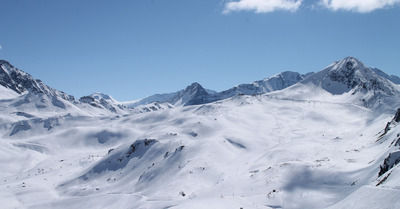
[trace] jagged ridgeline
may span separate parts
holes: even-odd
[[[224,91],[218,92],[204,88],[198,83],[194,83],[182,90],[171,93],[157,94],[138,100],[130,102],[118,102],[108,95],[97,93],[83,97],[77,100],[61,91],[56,90],[46,85],[39,80],[33,78],[28,74],[14,67],[6,61],[0,61],[1,68],[0,73],[0,83],[8,91],[13,91],[9,95],[17,94],[26,97],[25,94],[45,95],[50,98],[53,104],[65,108],[70,105],[69,102],[76,106],[83,104],[88,104],[95,108],[107,110],[113,113],[123,113],[129,110],[138,107],[137,111],[144,112],[161,109],[168,109],[174,106],[179,106],[196,105],[209,103],[226,99],[240,95],[258,95],[285,89],[297,85],[310,83],[334,95],[341,95],[349,92],[354,95],[358,96],[358,100],[366,107],[375,108],[379,106],[381,102],[389,97],[393,97],[399,94],[398,87],[400,83],[400,78],[393,75],[388,75],[379,69],[367,67],[360,61],[352,57],[346,57],[346,58],[329,66],[321,71],[316,73],[311,72],[306,74],[286,71],[268,78],[254,82],[250,84],[241,84]],[[47,105],[43,104],[38,107],[44,107]]]

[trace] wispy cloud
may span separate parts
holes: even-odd
[[[323,6],[331,10],[336,11],[341,10],[358,12],[363,13],[367,13],[375,10],[393,6],[400,3],[400,0],[321,0],[320,3]]]
[[[2,47],[0,44],[0,49],[1,51]]]
[[[257,13],[266,13],[273,12],[277,10],[281,10],[294,12],[294,11],[298,10],[301,5],[303,0],[240,0],[238,1],[232,1],[228,2],[225,4],[224,13],[229,13],[235,11],[243,11],[241,10],[249,11],[253,11]]]

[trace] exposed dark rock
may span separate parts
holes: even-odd
[[[384,174],[389,170],[399,163],[400,163],[400,151],[396,151],[391,153],[390,153],[388,157],[386,158],[385,159],[382,165],[380,165],[380,170],[378,176],[382,176]]]
[[[28,121],[24,120],[25,121],[19,121],[13,125],[13,128],[10,134],[10,136],[14,135],[21,131],[26,131],[31,129],[31,126]]]
[[[400,122],[400,108],[399,108],[396,113],[394,117],[394,121],[396,122]]]

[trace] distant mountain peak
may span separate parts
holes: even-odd
[[[353,57],[347,57],[338,62],[335,62],[327,67],[323,70],[310,76],[299,83],[306,84],[312,83],[315,85],[334,95],[341,95],[349,92],[352,95],[358,95],[354,99],[361,101],[362,105],[366,107],[378,107],[381,102],[384,98],[399,94],[399,89],[394,83],[390,81],[391,77],[381,71],[368,67],[364,63]]]
[[[358,71],[362,70],[366,71],[366,67],[363,63],[356,59],[352,57],[347,57],[333,65],[328,74],[329,78],[333,81],[347,85],[348,90],[352,89],[353,88],[358,85],[361,81],[364,73]],[[339,94],[343,93],[345,92],[340,91]]]
[[[86,96],[81,97],[79,100],[81,103],[85,103],[97,108],[104,109],[108,110],[113,113],[117,113],[121,110],[125,110],[125,106],[124,106],[120,104],[110,96],[106,94],[100,93],[93,93],[92,95]]]
[[[99,92],[95,92],[97,93],[94,93],[90,95],[88,96],[90,96],[97,100],[101,100],[102,99],[113,102],[117,102],[116,101],[112,96]]]
[[[354,71],[358,69],[362,69],[367,67],[362,63],[362,62],[357,59],[353,57],[350,56],[343,59],[335,64],[333,69],[331,70],[334,71],[346,71],[350,72]]]
[[[186,92],[195,93],[195,91],[200,91],[201,93],[205,93],[203,92],[207,93],[206,91],[199,83],[196,82],[192,83],[189,87],[188,85],[184,91]]]
[[[195,82],[190,85],[191,86],[186,87],[184,91],[179,93],[178,94],[174,99],[175,100],[174,104],[181,105],[190,105],[197,104],[203,102],[205,96],[209,95],[208,93],[199,83]]]

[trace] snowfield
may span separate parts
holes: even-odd
[[[262,94],[248,95],[238,95],[212,103],[186,106],[154,103],[147,107],[130,109],[110,103],[117,111],[107,111],[105,103],[98,103],[104,95],[97,94],[87,103],[82,104],[63,100],[64,108],[54,105],[43,97],[29,96],[30,101],[17,106],[10,95],[1,100],[0,133],[0,199],[2,208],[130,208],[134,209],[157,208],[165,209],[208,208],[331,208],[400,208],[400,153],[400,111],[396,112],[400,106],[397,85],[388,82],[389,87],[396,86],[388,94],[359,90],[341,85],[342,94],[333,94],[325,89],[326,80],[320,85],[306,80],[285,89]],[[371,106],[365,105],[365,98],[370,98]],[[35,108],[35,104],[46,104],[44,108]],[[335,84],[329,80],[329,90]]]
[[[272,99],[266,96],[239,96],[225,101],[207,105],[183,107],[146,113],[112,117],[74,117],[60,120],[58,126],[43,133],[43,127],[36,127],[10,136],[6,131],[1,140],[2,168],[1,199],[7,208],[66,208],[83,207],[96,208],[100,206],[106,208],[277,208],[322,208],[330,206],[334,208],[344,208],[357,202],[361,204],[359,208],[363,208],[364,201],[358,200],[366,197],[383,209],[381,198],[387,201],[387,208],[396,208],[400,203],[397,197],[400,193],[399,181],[383,184],[377,187],[379,167],[387,153],[391,140],[377,141],[380,133],[394,116],[390,114],[377,115],[366,108],[345,104]],[[396,127],[389,133],[400,133],[400,129]]]

